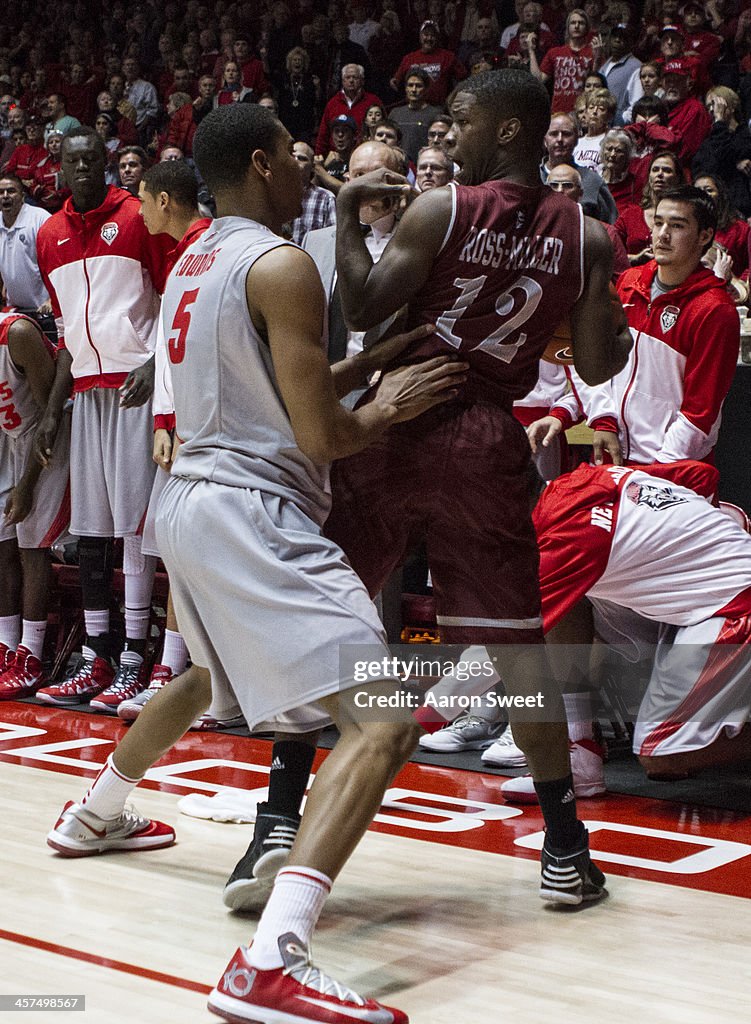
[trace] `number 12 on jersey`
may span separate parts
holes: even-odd
[[[191,317],[188,307],[194,304],[199,292],[199,287],[183,293],[175,313],[171,327],[171,331],[177,331],[177,335],[171,333],[168,342],[168,350],[171,363],[178,364],[182,362],[185,356],[187,334],[190,327]]]
[[[510,363],[528,337],[523,331],[514,343],[504,343],[505,339],[529,320],[539,304],[543,291],[539,283],[527,276],[520,276],[509,289],[496,299],[495,312],[500,318],[508,318],[494,331],[471,349],[473,351],[482,350],[506,363]],[[460,290],[454,305],[436,320],[436,332],[445,342],[459,349],[463,340],[455,331],[458,322],[468,311],[477,299],[487,279],[487,274],[470,279],[456,278],[452,284]],[[516,304],[514,292],[522,292],[522,304],[513,316],[509,316]]]

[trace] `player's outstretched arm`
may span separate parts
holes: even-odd
[[[268,341],[279,388],[299,447],[313,462],[324,463],[352,454],[367,446],[391,424],[415,416],[450,397],[463,378],[467,365],[452,358],[441,357],[415,366],[404,367],[385,376],[373,401],[353,413],[340,404],[321,340],[325,301],[319,275],[311,258],[299,249],[284,245],[259,258],[248,274],[246,289],[249,312],[256,328]]]
[[[450,222],[452,210],[452,195],[449,189],[431,190],[417,198],[405,213],[396,231],[377,264],[373,263],[360,229],[359,212],[361,203],[409,194],[410,188],[403,177],[391,171],[381,169],[354,179],[340,190],[337,200],[337,227],[336,262],[343,310],[347,322],[354,330],[367,330],[388,317],[410,301],[427,280],[435,258],[441,248]]]
[[[435,333],[435,324],[421,325],[409,332],[398,332],[394,329],[369,347],[354,356],[343,359],[330,366],[337,395],[340,399],[357,388],[366,387],[371,376],[379,369],[383,369],[394,361],[398,355],[413,343]]]
[[[587,385],[597,385],[613,377],[625,366],[633,342],[621,306],[611,301],[610,284],[612,273],[612,247],[607,234],[600,223],[586,216],[584,245],[585,263],[584,269],[585,279],[582,295],[571,310],[570,319],[575,369]]]

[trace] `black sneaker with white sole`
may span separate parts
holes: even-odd
[[[236,866],[226,884],[223,893],[223,904],[235,911],[261,911],[272,888],[277,873],[286,863],[300,824],[300,816],[291,817],[266,813],[267,804],[261,802],[258,806],[253,839],[247,851]]]
[[[573,850],[560,850],[552,847],[546,836],[541,855],[541,884],[539,893],[542,900],[565,905],[579,905],[583,902],[597,901],[607,895],[605,876],[596,864],[591,861],[589,849],[589,833],[584,829],[583,842]]]

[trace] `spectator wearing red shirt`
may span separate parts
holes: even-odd
[[[662,195],[667,191],[683,184],[683,171],[680,163],[675,155],[671,153],[656,154],[652,159],[647,182],[640,205],[626,206],[616,222],[615,227],[623,241],[632,266],[640,265],[653,258],[652,247],[652,231],[656,207]]]
[[[194,115],[195,108],[187,93],[176,93],[171,96],[167,106],[167,112],[170,118],[159,153],[168,146],[176,146],[181,150],[184,156],[192,157],[192,145],[197,125]]]
[[[590,30],[589,18],[583,10],[575,9],[569,15],[566,22],[566,45],[559,47],[551,47],[539,63],[536,50],[537,42],[530,39],[530,71],[546,84],[552,80],[553,94],[551,108],[553,112],[569,112],[573,110],[577,97],[582,91],[587,74],[597,68],[601,62],[601,45],[598,40],[588,41]]]
[[[537,41],[536,50],[538,58],[542,57],[551,47],[555,45],[556,39],[545,23],[543,15],[543,9],[540,4],[531,0],[523,4],[517,29],[512,36],[509,31],[506,52],[506,58],[522,58],[527,61],[528,48],[522,37],[526,36],[527,40],[530,34],[534,34]],[[511,65],[518,66],[518,60],[508,61]],[[502,40],[508,37],[505,32]]]
[[[242,82],[245,87],[253,90],[255,97],[259,98],[270,91],[270,85],[262,62],[252,54],[249,42],[241,37],[233,42],[233,55],[241,70]]]
[[[26,124],[26,143],[16,147],[6,165],[5,172],[19,177],[27,190],[33,186],[35,170],[38,165],[47,158],[48,154],[45,148],[43,139],[44,133],[44,125],[40,118],[30,117]]]
[[[360,131],[366,113],[371,105],[381,105],[381,100],[375,94],[364,91],[364,67],[356,64],[347,64],[342,69],[342,89],[329,100],[325,107],[321,120],[315,147],[316,155],[327,155],[331,149],[330,134],[330,123],[342,114],[352,118]]]
[[[61,91],[65,98],[67,113],[85,124],[91,123],[95,109],[96,87],[93,74],[85,80],[85,70],[82,64],[74,62],[71,66],[67,81],[61,87]]]
[[[706,29],[707,19],[703,5],[696,0],[689,0],[682,9],[684,37],[684,51],[686,55],[693,54],[698,58],[709,76],[712,66],[719,56],[722,44],[722,37]]]
[[[635,179],[630,169],[630,164],[634,151],[634,145],[630,135],[621,129],[613,129],[606,133],[601,145],[601,174],[617,206],[619,216],[627,206],[639,202],[640,192],[636,191]]]
[[[681,59],[666,63],[663,70],[664,99],[669,110],[668,126],[678,135],[680,140],[677,153],[683,163],[689,164],[697,152],[701,144],[711,131],[712,121],[703,103],[691,95],[691,70],[687,60]]]
[[[397,92],[410,67],[422,66],[430,76],[432,83],[425,95],[426,102],[431,105],[443,106],[451,89],[461,80],[466,77],[466,70],[453,52],[438,47],[438,27],[434,21],[429,20],[422,23],[419,36],[420,49],[407,54],[400,63],[390,83],[392,88]]]
[[[645,95],[635,102],[632,109],[633,123],[625,126],[624,130],[631,137],[634,147],[634,154],[629,168],[634,176],[637,194],[641,195],[648,178],[650,164],[655,152],[676,152],[680,142],[678,135],[668,126],[668,109],[664,101],[656,96]]]
[[[63,136],[61,132],[53,130],[48,133],[46,144],[47,157],[37,165],[34,171],[34,181],[31,191],[33,198],[46,210],[50,213],[55,213],[61,208],[66,198],[71,194],[69,189],[63,183],[61,171],[61,159],[60,155]]]

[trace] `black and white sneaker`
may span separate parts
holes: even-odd
[[[259,803],[253,839],[247,851],[235,867],[223,890],[223,904],[235,911],[261,911],[272,888],[277,873],[286,863],[300,824],[300,816],[291,817],[266,813],[267,804]]]
[[[583,902],[596,901],[607,895],[605,876],[596,864],[591,861],[589,850],[589,833],[584,829],[583,842],[573,851],[560,850],[551,846],[546,836],[541,855],[541,883],[539,894],[543,900],[566,905],[579,905]]]

